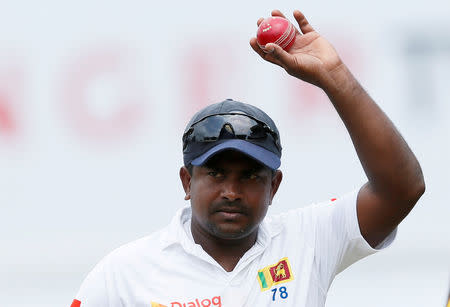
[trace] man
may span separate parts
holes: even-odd
[[[292,76],[320,87],[327,94],[347,128],[369,181],[358,190],[336,199],[268,218],[266,212],[282,180],[280,169],[281,145],[277,127],[267,114],[253,106],[231,100],[211,105],[200,111],[191,119],[183,136],[183,149],[184,165],[180,170],[181,182],[190,205],[179,211],[169,226],[149,236],[119,248],[103,259],[86,278],[72,306],[169,306],[173,307],[242,306],[324,306],[327,292],[335,275],[356,261],[389,245],[395,237],[396,227],[412,208],[425,190],[420,165],[392,123],[357,82],[330,44],[313,29],[301,12],[295,11],[294,16],[302,33],[297,32],[295,42],[288,53],[275,44],[266,44],[267,53],[263,52],[252,37],[250,45],[263,59],[282,67]],[[284,16],[278,11],[272,11],[273,16]]]

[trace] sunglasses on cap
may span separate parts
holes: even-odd
[[[240,113],[228,113],[224,114],[216,114],[205,117],[194,123],[190,127],[183,135],[183,149],[185,149],[190,142],[198,142],[205,143],[214,142],[224,137],[224,135],[231,135],[235,138],[250,141],[262,141],[270,136],[278,151],[281,151],[281,147],[277,133],[270,128],[267,124],[256,119],[248,115]]]

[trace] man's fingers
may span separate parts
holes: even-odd
[[[274,57],[274,53],[272,52],[267,53],[262,50],[257,43],[257,42],[256,38],[252,37],[250,41],[250,44],[253,50],[259,54],[263,59],[270,62],[283,67],[280,61]],[[270,44],[270,45],[274,45],[276,47],[278,46],[274,44]]]
[[[265,18],[260,17],[262,18],[259,18],[257,22],[257,26],[259,27],[259,26],[264,19]]]
[[[309,32],[313,32],[314,30],[312,26],[309,23],[304,15],[299,10],[295,10],[293,14],[294,16],[294,17],[298,23],[299,26],[302,33],[305,34]]]
[[[264,52],[259,46],[255,37],[253,37],[252,39],[251,37],[250,44],[253,50],[259,54],[260,56],[264,58],[265,54]]]
[[[266,52],[267,51],[266,59],[282,67],[286,67],[283,65],[289,61],[290,61],[290,54],[284,50],[278,45],[273,43],[269,43],[265,45]]]
[[[271,13],[272,16],[276,16],[286,18],[283,13],[279,10],[275,9],[277,10],[273,10]]]
[[[272,16],[278,17],[282,17],[287,19],[283,13],[279,10],[273,10],[271,14],[272,14]],[[297,28],[296,26],[295,29],[296,33],[302,34],[302,32],[300,32]],[[296,11],[300,13],[301,14],[302,14],[303,18],[304,18],[303,14],[298,11],[298,10]],[[294,11],[294,15],[295,17],[295,13]],[[305,33],[304,31],[303,33]],[[259,26],[259,23],[258,24]]]

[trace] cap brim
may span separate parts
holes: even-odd
[[[274,170],[278,169],[281,165],[281,161],[279,157],[274,153],[263,148],[257,145],[251,143],[244,140],[236,139],[231,139],[220,143],[216,146],[210,149],[206,152],[200,156],[191,161],[191,164],[195,166],[200,166],[204,164],[207,160],[216,154],[220,152],[228,149],[232,149],[243,153],[260,162],[270,168]]]

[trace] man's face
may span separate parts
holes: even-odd
[[[270,169],[245,155],[235,151],[225,151],[214,156],[203,166],[193,168],[192,175],[181,176],[186,193],[186,199],[191,199],[192,215],[192,233],[200,232],[204,235],[222,239],[240,239],[256,233],[258,227],[264,217],[281,181],[281,172],[277,170],[274,176]]]

